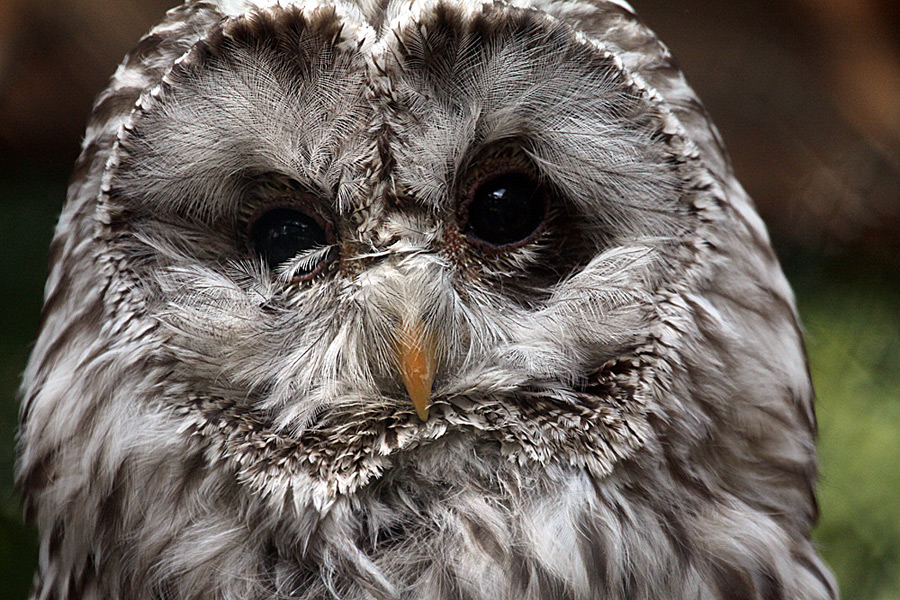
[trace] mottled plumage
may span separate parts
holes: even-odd
[[[19,472],[28,517],[41,531],[34,599],[314,598],[460,600],[831,599],[838,593],[808,537],[816,517],[813,395],[792,295],[750,200],[736,181],[716,131],[667,51],[622,1],[282,1],[217,0],[177,7],[129,54],[96,104],[53,244],[41,331],[24,380]],[[303,252],[273,261],[286,232],[307,244]],[[532,216],[493,210],[510,196]]]

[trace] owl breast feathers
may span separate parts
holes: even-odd
[[[835,599],[834,582],[808,538],[816,515],[813,395],[793,301],[762,224],[732,171],[716,131],[666,49],[622,1],[336,0],[193,0],[174,10],[130,52],[96,103],[53,244],[42,327],[25,376],[18,474],[28,517],[40,531],[40,562],[33,599],[259,599],[424,600]]]

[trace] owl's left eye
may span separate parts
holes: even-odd
[[[279,207],[265,212],[252,223],[250,230],[250,242],[255,253],[264,259],[269,268],[274,269],[302,253],[313,253],[328,246],[328,235],[322,224],[315,218],[303,212],[291,208]],[[311,261],[309,268],[301,269],[302,274],[313,274],[320,261]]]
[[[530,240],[540,230],[546,219],[548,208],[547,198],[543,188],[538,181],[529,174],[518,172],[511,172],[493,176],[482,181],[474,187],[469,198],[461,206],[462,215],[464,222],[463,232],[472,241],[494,248],[509,248],[521,245]]]

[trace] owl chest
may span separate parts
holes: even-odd
[[[504,599],[597,599],[596,580],[600,568],[591,536],[599,531],[589,509],[597,504],[596,492],[589,476],[579,470],[560,467],[545,469],[515,469],[508,459],[494,454],[494,448],[483,452],[469,449],[467,457],[461,454],[441,465],[431,461],[397,473],[332,509],[334,514],[320,526],[314,567],[316,580],[336,582],[337,589],[358,590],[341,598]],[[309,575],[290,579],[310,581]],[[306,598],[319,598],[311,589]]]

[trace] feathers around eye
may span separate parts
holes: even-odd
[[[28,516],[41,533],[41,557],[32,598],[145,600],[200,598],[559,600],[837,598],[833,579],[808,538],[816,517],[813,395],[792,297],[760,221],[733,173],[714,127],[665,48],[623,2],[335,1],[190,0],[167,15],[126,59],[96,103],[53,246],[42,324],[23,382],[18,474]]]

